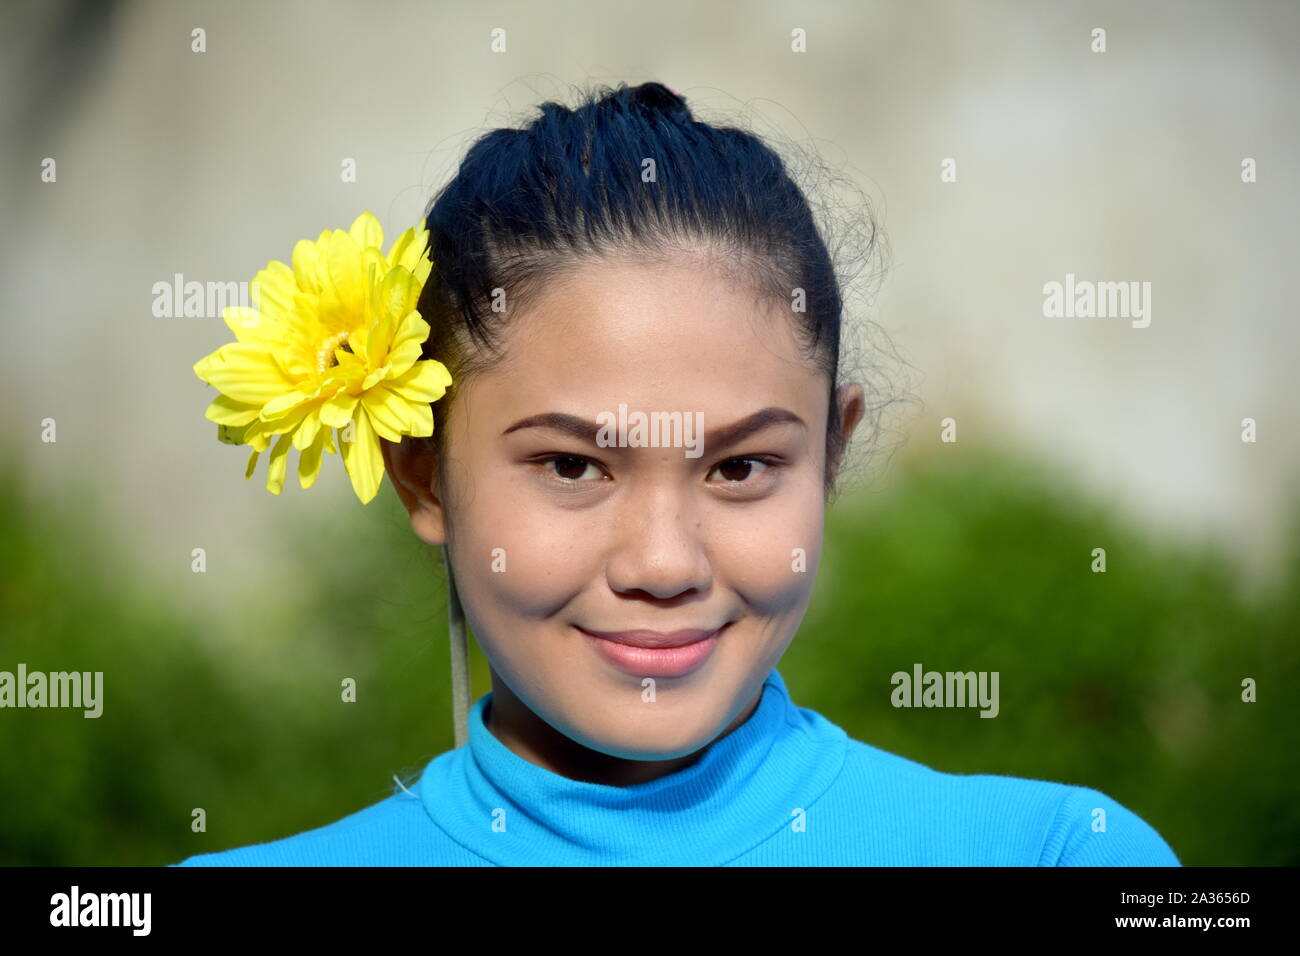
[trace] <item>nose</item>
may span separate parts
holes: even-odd
[[[712,569],[703,538],[703,523],[686,495],[663,487],[628,498],[615,521],[614,541],[606,565],[607,581],[613,590],[625,596],[668,600],[695,591],[706,593],[712,585]]]

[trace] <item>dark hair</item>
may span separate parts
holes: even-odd
[[[829,495],[844,451],[836,392],[840,359],[843,298],[835,267],[807,199],[776,152],[748,130],[696,121],[683,96],[654,81],[633,87],[597,88],[575,110],[551,101],[540,104],[540,115],[522,128],[498,128],[485,133],[470,147],[454,177],[433,197],[426,218],[433,269],[416,306],[432,328],[423,355],[446,363],[454,379],[447,397],[434,403],[435,443],[458,382],[492,363],[503,313],[489,310],[494,289],[506,289],[510,313],[519,310],[544,280],[596,256],[620,253],[652,258],[703,247],[721,265],[749,279],[761,295],[792,304],[796,289],[803,290],[804,312],[793,311],[810,359],[830,376],[826,488]],[[643,162],[654,160],[655,181],[642,181]],[[869,238],[873,246],[877,231],[872,221]]]

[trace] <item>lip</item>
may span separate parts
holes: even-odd
[[[681,677],[697,669],[712,655],[721,635],[731,622],[713,630],[685,629],[666,633],[647,630],[637,630],[617,632],[596,632],[577,627],[602,657],[619,669],[634,676],[667,677]]]

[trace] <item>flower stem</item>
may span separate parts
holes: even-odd
[[[466,742],[468,733],[468,712],[470,704],[471,690],[466,631],[463,609],[457,591],[446,544],[440,546],[446,575],[448,603],[448,616],[451,658],[451,674],[455,747],[459,748]]]

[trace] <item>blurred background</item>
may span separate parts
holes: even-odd
[[[0,709],[0,864],[159,864],[315,828],[377,801],[452,743],[444,589],[438,555],[415,539],[390,485],[361,509],[335,457],[309,493],[290,480],[279,498],[242,479],[246,452],[217,443],[193,363],[231,338],[221,318],[155,316],[155,282],[247,282],[270,259],[288,260],[294,242],[374,210],[390,237],[414,222],[475,137],[588,85],[660,81],[684,93],[700,119],[736,122],[808,150],[862,192],[887,234],[891,257],[884,281],[851,298],[862,341],[851,370],[898,398],[830,513],[816,600],[780,667],[795,697],[862,740],[949,772],[1005,774],[1093,786],[1131,808],[1158,829],[1186,865],[1300,863],[1297,679],[1300,675],[1300,407],[1294,372],[1300,341],[1289,283],[1298,247],[1297,6],[1274,3],[779,3],[103,2],[9,3],[3,40],[2,153],[0,488],[0,671],[104,671],[103,716],[88,721],[79,710]],[[989,721],[966,709],[893,709],[889,675],[919,662],[928,668],[1000,672],[1001,714]],[[1092,281],[1151,281],[1151,321],[1044,318],[1042,286],[1070,274]],[[826,199],[852,235],[853,199]],[[486,666],[474,647],[474,695],[490,689]],[[357,702],[339,702],[343,676],[357,679]],[[958,441],[940,442],[942,419],[956,419]],[[1242,679],[1258,681],[1258,702],[1241,701]],[[1107,573],[1090,571],[1095,547],[1107,549]],[[191,831],[193,808],[206,809],[207,831]],[[1256,420],[1257,442],[1242,442],[1242,419]]]

